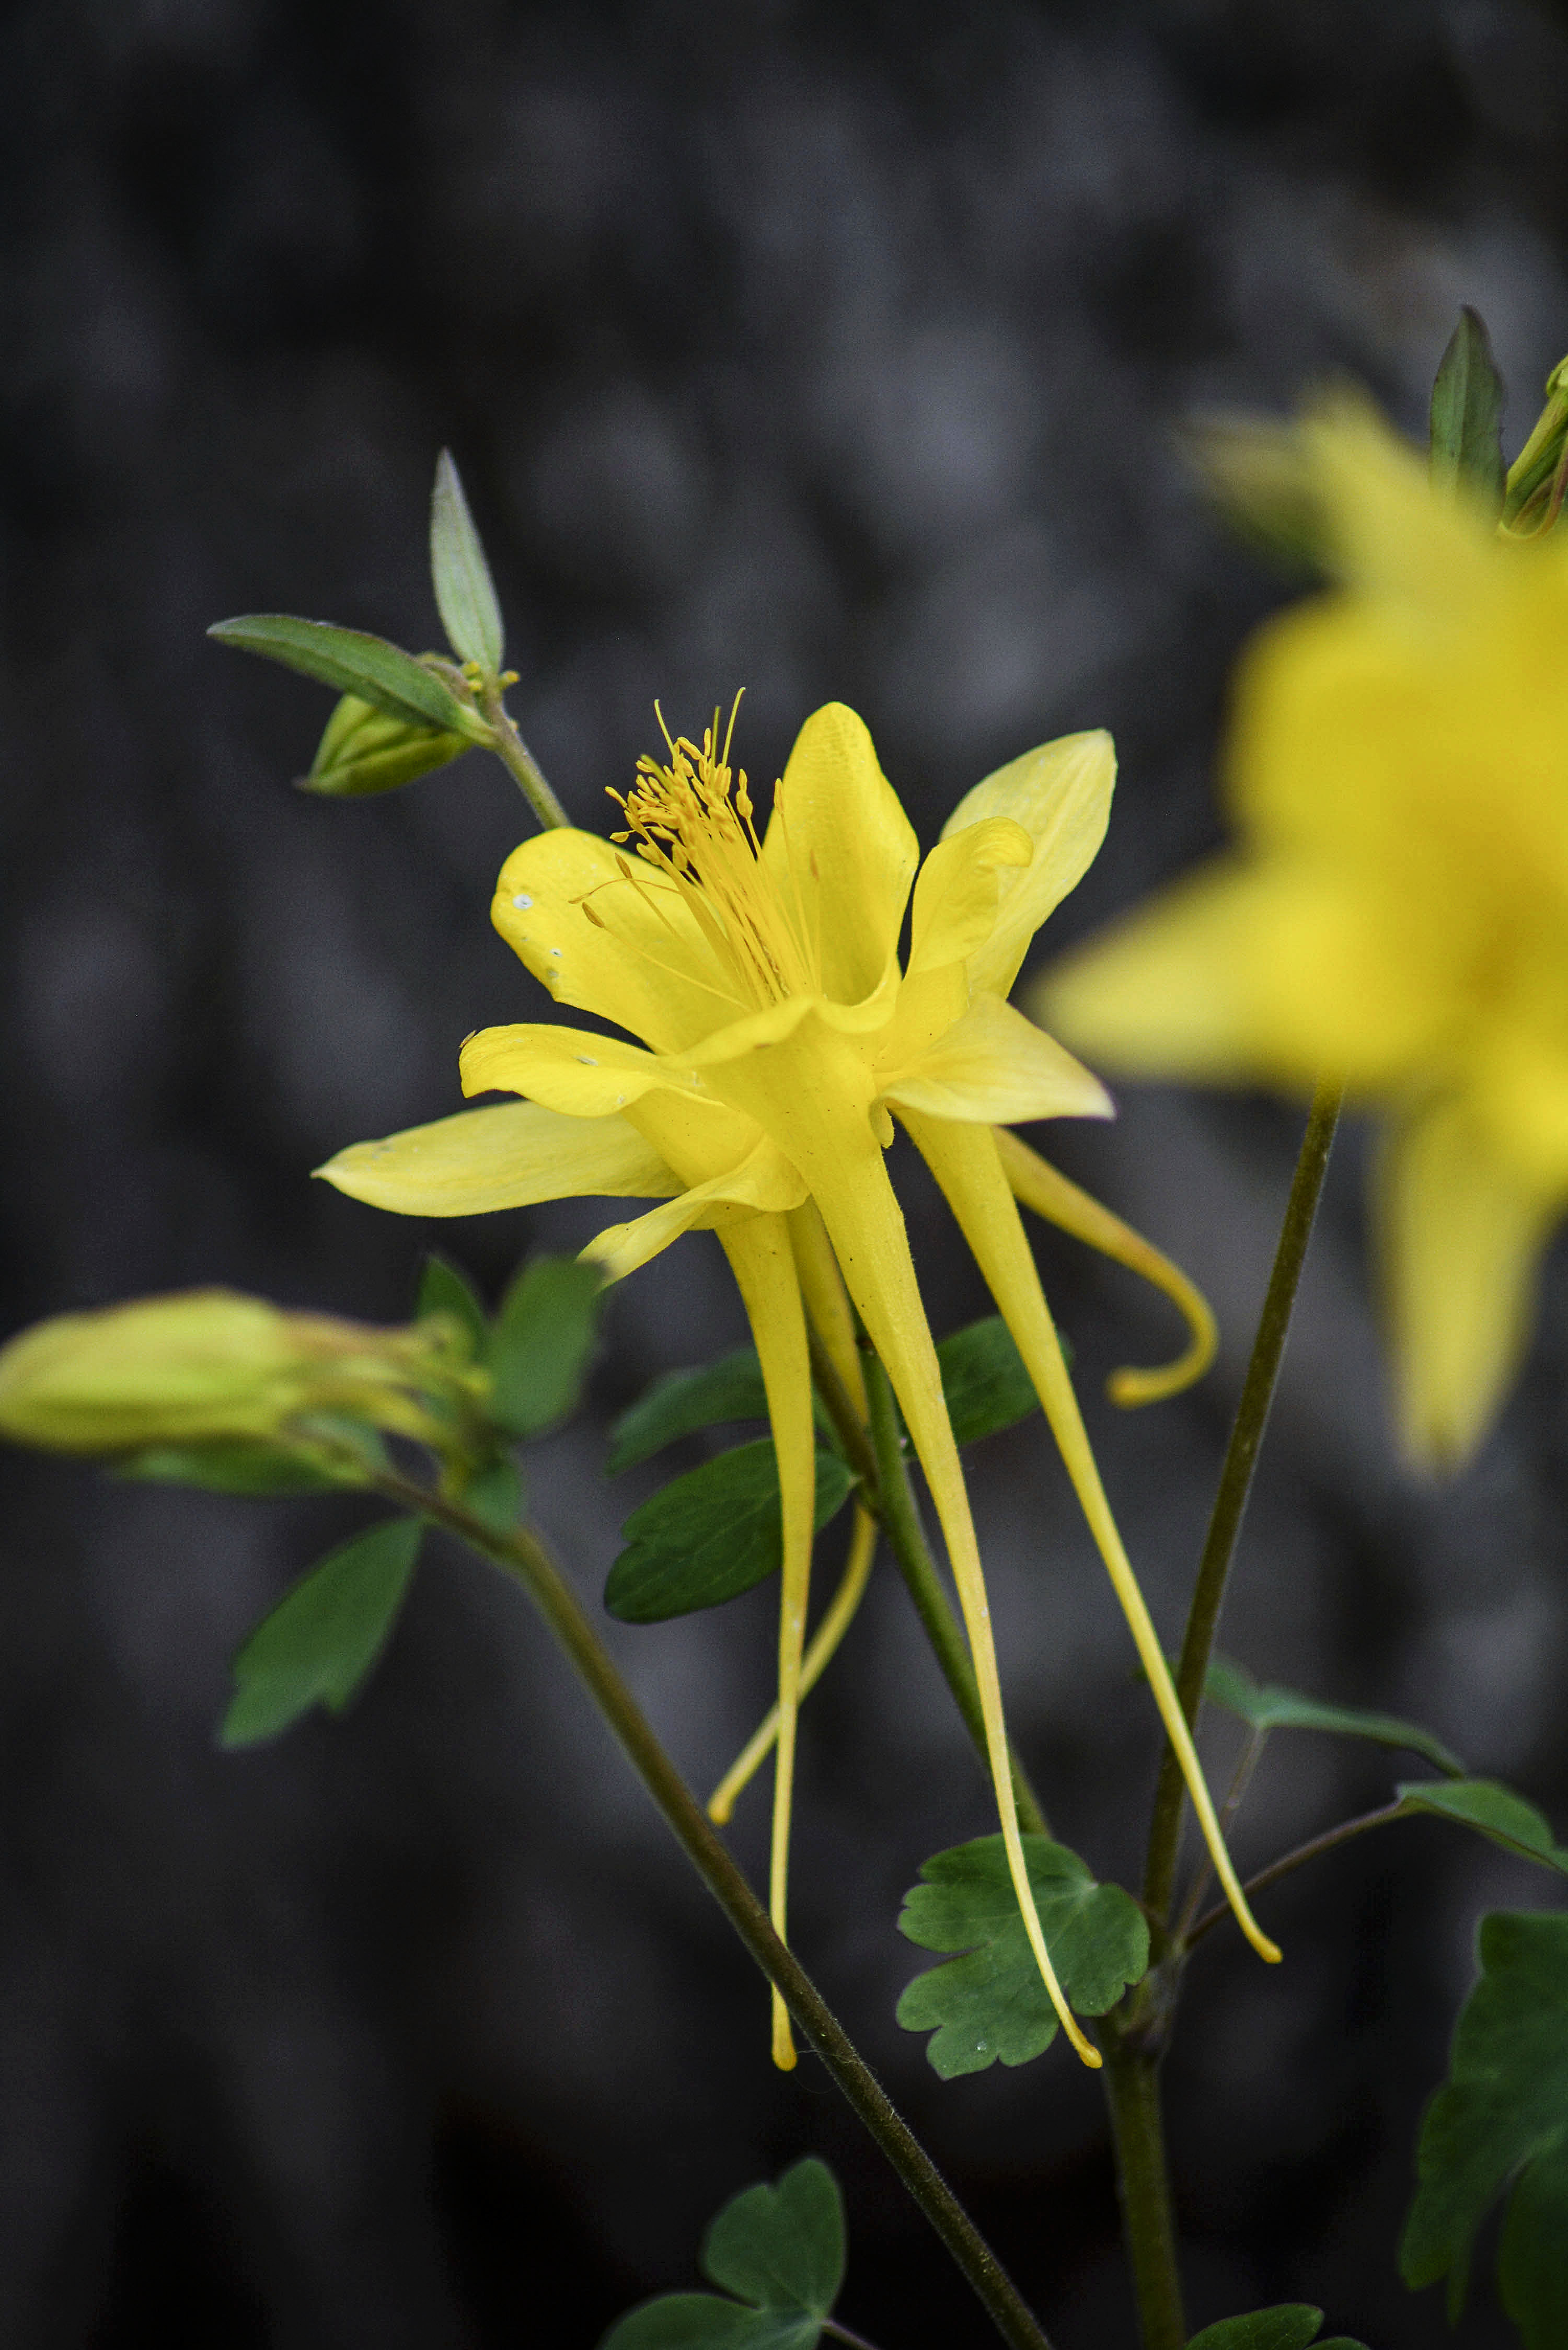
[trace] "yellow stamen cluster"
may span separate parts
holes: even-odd
[[[701,745],[664,733],[670,759],[663,764],[646,755],[638,761],[637,780],[628,795],[608,791],[625,815],[627,828],[610,835],[617,844],[635,843],[638,857],[655,868],[689,910],[734,985],[736,1001],[747,1009],[760,1009],[793,995],[817,992],[819,962],[799,895],[763,858],[746,775],[729,764],[738,698],[719,748],[720,713],[704,732]],[[622,878],[655,901],[662,890],[647,883],[623,858]]]

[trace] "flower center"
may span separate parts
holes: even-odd
[[[619,858],[622,880],[662,914],[659,899],[676,899],[694,919],[726,976],[726,992],[742,1010],[759,1009],[796,994],[820,992],[820,960],[811,923],[787,860],[764,859],[745,772],[729,764],[738,696],[720,750],[718,712],[700,744],[665,733],[669,760],[639,759],[636,782],[628,795],[608,791],[626,816],[626,828],[610,835],[617,844],[635,843],[637,857],[653,876]],[[775,788],[775,822],[783,825],[782,785]],[[584,912],[598,920],[586,899]]]

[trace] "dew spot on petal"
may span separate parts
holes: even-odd
[[[534,903],[532,897],[526,894],[517,894],[513,897],[512,901],[513,907],[520,910],[529,910]]]

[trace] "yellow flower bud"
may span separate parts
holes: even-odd
[[[310,1314],[290,1313],[237,1293],[213,1287],[140,1300],[99,1311],[57,1316],[19,1334],[0,1350],[0,1437],[45,1449],[89,1455],[115,1455],[155,1446],[228,1440],[277,1440],[308,1415],[335,1414],[427,1441],[440,1442],[445,1431],[439,1407],[457,1400],[482,1378],[463,1362],[449,1326],[440,1318],[406,1328],[386,1329]]]

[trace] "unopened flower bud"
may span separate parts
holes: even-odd
[[[1551,371],[1545,384],[1546,402],[1524,446],[1508,473],[1501,526],[1510,536],[1535,537],[1554,527],[1560,516],[1568,479],[1568,361],[1566,358]]]
[[[450,762],[472,746],[468,737],[390,714],[351,694],[344,694],[336,706],[322,736],[309,775],[300,779],[301,788],[327,796],[366,796],[394,790]]]
[[[98,1456],[127,1454],[152,1447],[222,1441],[284,1442],[319,1416],[332,1416],[441,1446],[455,1414],[483,1388],[484,1377],[468,1363],[459,1336],[442,1316],[393,1330],[277,1308],[261,1300],[215,1288],[156,1296],[98,1311],[57,1316],[23,1332],[0,1349],[0,1437],[48,1450]]]

